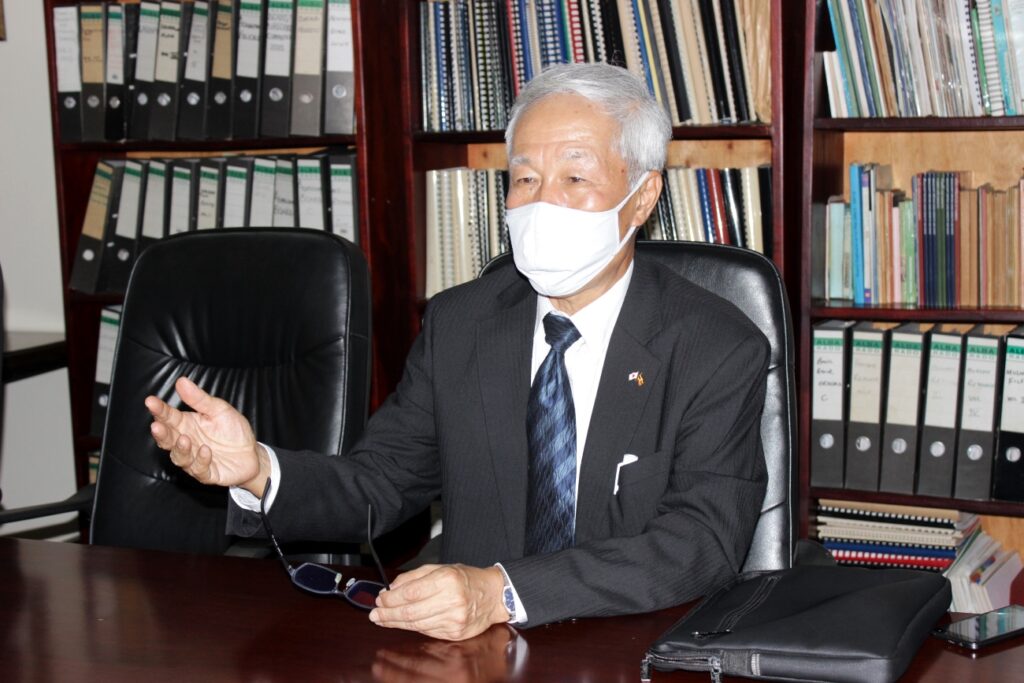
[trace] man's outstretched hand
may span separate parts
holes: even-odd
[[[157,445],[170,453],[171,461],[201,483],[225,486],[241,486],[258,497],[262,495],[270,469],[269,457],[256,440],[248,420],[227,402],[207,393],[186,377],[180,377],[175,384],[178,395],[194,412],[180,411],[155,396],[148,396],[144,402],[153,419],[150,430]]]

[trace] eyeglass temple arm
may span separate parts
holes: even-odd
[[[260,515],[271,543],[276,552],[278,557],[289,576],[293,575],[295,571],[286,558],[278,543],[275,535],[272,530],[265,508],[265,501],[271,489],[271,480],[268,476],[262,497],[260,499]]]
[[[368,504],[367,523],[367,542],[373,559],[382,581],[386,588],[390,589],[390,583],[384,570],[381,562],[373,544],[372,521],[373,511],[372,504]]]

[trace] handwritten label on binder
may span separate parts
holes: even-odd
[[[812,418],[817,419],[839,421],[843,419],[843,411],[844,369],[843,365],[844,349],[843,332],[818,330],[814,332],[813,347],[813,391]]]

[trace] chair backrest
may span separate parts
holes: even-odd
[[[348,450],[365,426],[368,402],[370,349],[370,288],[365,258],[356,246],[327,232],[297,229],[238,229],[186,233],[156,242],[140,255],[130,278],[120,324],[91,528],[92,543],[207,553],[222,553],[232,541],[224,533],[228,492],[223,488],[200,485],[175,467],[151,440],[143,399],[151,394],[180,406],[172,384],[185,374],[206,390],[233,404],[250,420],[259,440],[288,448],[340,454]]]
[[[796,414],[794,334],[788,300],[781,277],[772,261],[753,251],[729,246],[689,242],[640,240],[637,244],[637,252],[666,266],[686,279],[734,304],[765,334],[771,348],[765,403],[761,423],[761,434],[769,479],[758,524],[743,567],[744,571],[781,569],[791,567],[796,539],[795,522],[797,470],[793,467],[796,444]],[[512,267],[511,258],[506,255],[490,262],[483,271],[488,273],[498,267]]]

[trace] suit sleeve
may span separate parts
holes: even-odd
[[[289,450],[274,446],[281,468],[281,481],[270,516],[274,531],[282,540],[365,541],[368,503],[373,506],[374,536],[386,532],[423,509],[439,495],[441,479],[433,411],[434,407],[430,362],[431,309],[429,305],[424,328],[409,353],[399,386],[369,420],[364,434],[348,454],[338,455]],[[226,532],[250,537],[262,531],[259,516],[230,503]]]
[[[643,612],[679,604],[705,594],[739,571],[747,552],[760,511],[767,479],[760,437],[760,420],[765,396],[768,346],[762,335],[744,337],[724,358],[683,414],[674,445],[669,484],[658,505],[657,513],[638,536],[594,540],[551,555],[527,557],[502,563],[529,616],[528,627],[568,618]]]

